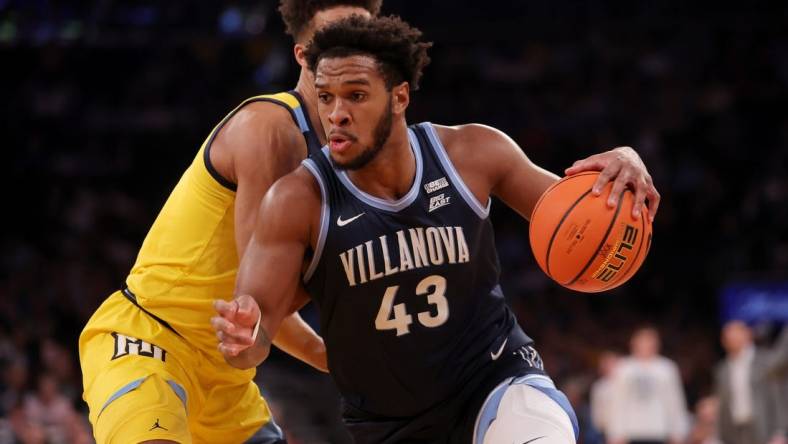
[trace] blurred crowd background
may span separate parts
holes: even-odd
[[[747,442],[716,435],[722,420],[747,421],[747,412],[732,412],[725,371],[747,347],[749,337],[769,361],[769,392],[788,404],[788,383],[779,362],[788,354],[788,339],[778,340],[788,315],[788,3],[767,1],[733,7],[725,3],[596,1],[506,2],[384,0],[383,13],[395,13],[421,28],[434,45],[421,90],[413,95],[408,120],[449,124],[481,121],[509,133],[535,162],[559,174],[575,160],[622,144],[635,147],[647,164],[662,195],[651,252],[640,273],[621,289],[598,295],[575,294],[549,281],[534,262],[527,241],[527,223],[497,203],[493,211],[505,292],[523,327],[536,341],[549,372],[574,403],[583,425],[582,442],[600,443],[612,436],[635,441],[638,435],[604,414],[626,406],[660,409],[663,401],[677,407],[681,425],[667,426],[671,442]],[[102,300],[123,283],[143,238],[166,197],[212,127],[245,97],[294,87],[298,71],[274,1],[0,0],[0,60],[4,207],[0,249],[0,442],[91,442],[81,390],[76,341],[82,326]],[[259,371],[259,379],[292,443],[347,442],[337,418],[336,395],[330,380],[278,354]],[[645,361],[658,363],[679,395],[665,401],[654,396],[668,393],[637,374]],[[726,324],[734,338],[722,346],[723,325],[735,318],[747,322]],[[777,429],[751,443],[780,442]],[[786,427],[788,412],[775,404],[776,420]],[[749,402],[751,423],[760,419],[757,402]],[[749,399],[758,398],[764,380],[755,385]],[[599,388],[600,381],[625,389]]]

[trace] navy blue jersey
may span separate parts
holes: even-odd
[[[395,202],[368,195],[354,185],[345,172],[333,168],[327,148],[303,162],[317,180],[322,192],[321,229],[313,258],[304,277],[307,289],[321,311],[321,333],[327,345],[329,369],[345,400],[354,410],[376,418],[413,418],[435,409],[479,382],[502,354],[512,355],[532,342],[520,329],[504,300],[499,284],[499,264],[489,212],[490,202],[479,203],[454,168],[431,123],[423,123],[409,127],[410,144],[416,160],[415,180],[409,192]]]

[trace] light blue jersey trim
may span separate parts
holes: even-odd
[[[144,382],[146,378],[140,378],[129,383],[119,389],[113,394],[109,397],[107,401],[103,405],[99,414],[100,415],[107,406],[117,399],[123,395],[128,393],[138,388]]]
[[[351,194],[366,204],[378,209],[394,212],[397,212],[411,205],[418,198],[422,180],[424,166],[419,142],[413,130],[409,129],[408,133],[410,141],[410,145],[415,157],[416,165],[416,172],[413,184],[408,193],[398,200],[394,201],[379,198],[368,194],[356,187],[349,178],[346,171],[335,170],[338,178]],[[328,150],[324,147],[323,154],[329,156]]]
[[[473,211],[482,219],[486,219],[489,215],[492,200],[489,197],[486,207],[482,205],[469,189],[456,170],[449,157],[432,124],[427,122],[418,125],[424,129],[444,169],[450,177],[452,182],[456,187],[463,198]]]
[[[556,388],[552,379],[544,375],[533,374],[516,378],[512,377],[506,379],[492,391],[485,401],[478,415],[474,429],[473,438],[473,444],[479,444],[483,443],[486,434],[490,426],[496,418],[500,403],[508,387],[514,385],[525,384],[543,393],[557,403],[565,412],[569,418],[572,425],[575,439],[577,442],[579,435],[579,426],[577,418],[574,411],[565,395]]]
[[[187,407],[187,395],[185,389],[179,384],[172,380],[167,380],[167,382],[182,402],[185,408]]]
[[[526,380],[521,378],[512,382],[515,384],[524,383],[540,391],[549,397],[554,401],[565,411],[569,418],[572,425],[575,439],[576,442],[579,437],[579,424],[575,413],[567,397],[555,387],[554,383],[548,377],[549,383],[541,380]]]
[[[102,407],[99,413],[99,417],[107,406],[122,396],[140,387],[147,377],[143,378],[137,379],[122,387],[109,397]],[[179,398],[183,404],[185,409],[187,407],[187,395],[185,390],[181,385],[176,382],[171,380],[166,380],[168,384]]]
[[[490,393],[485,401],[477,419],[474,429],[473,444],[483,444],[485,436],[490,426],[496,418],[498,409],[501,401],[513,378],[508,378],[500,384]]]
[[[304,111],[304,107],[299,106],[292,109],[296,117],[297,122],[302,133],[310,131],[310,127],[309,127]]]
[[[312,159],[307,158],[301,162],[315,178],[319,185],[322,198],[320,225],[320,230],[314,254],[303,278],[305,283],[310,280],[317,267],[323,251],[329,226],[330,208],[328,202],[329,196],[324,182],[315,163]]]

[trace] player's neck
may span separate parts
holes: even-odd
[[[391,135],[379,153],[369,164],[358,170],[348,171],[348,175],[353,183],[360,189],[373,196],[388,200],[397,200],[409,192],[415,179],[416,169],[416,159],[410,145],[406,123],[404,119],[397,119],[393,124]]]
[[[302,68],[299,77],[295,90],[300,94],[304,102],[306,109],[307,116],[315,130],[318,139],[322,145],[327,143],[326,135],[319,117],[317,110],[317,94],[314,85],[314,78],[306,68]]]

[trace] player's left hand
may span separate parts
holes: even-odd
[[[260,309],[255,300],[246,294],[230,301],[218,300],[214,301],[214,307],[219,316],[215,316],[210,320],[219,341],[219,349],[225,357],[235,357],[254,344],[253,331],[259,317]]]
[[[642,160],[635,150],[630,147],[619,147],[609,151],[593,155],[584,159],[576,161],[573,165],[564,171],[567,176],[586,171],[600,171],[600,174],[592,189],[592,193],[598,197],[601,193],[603,188],[609,181],[614,181],[612,189],[607,201],[609,207],[615,207],[623,191],[628,185],[634,192],[635,196],[632,214],[635,218],[639,217],[646,199],[648,199],[648,211],[650,220],[653,221],[659,207],[660,195],[654,186],[651,176]]]

